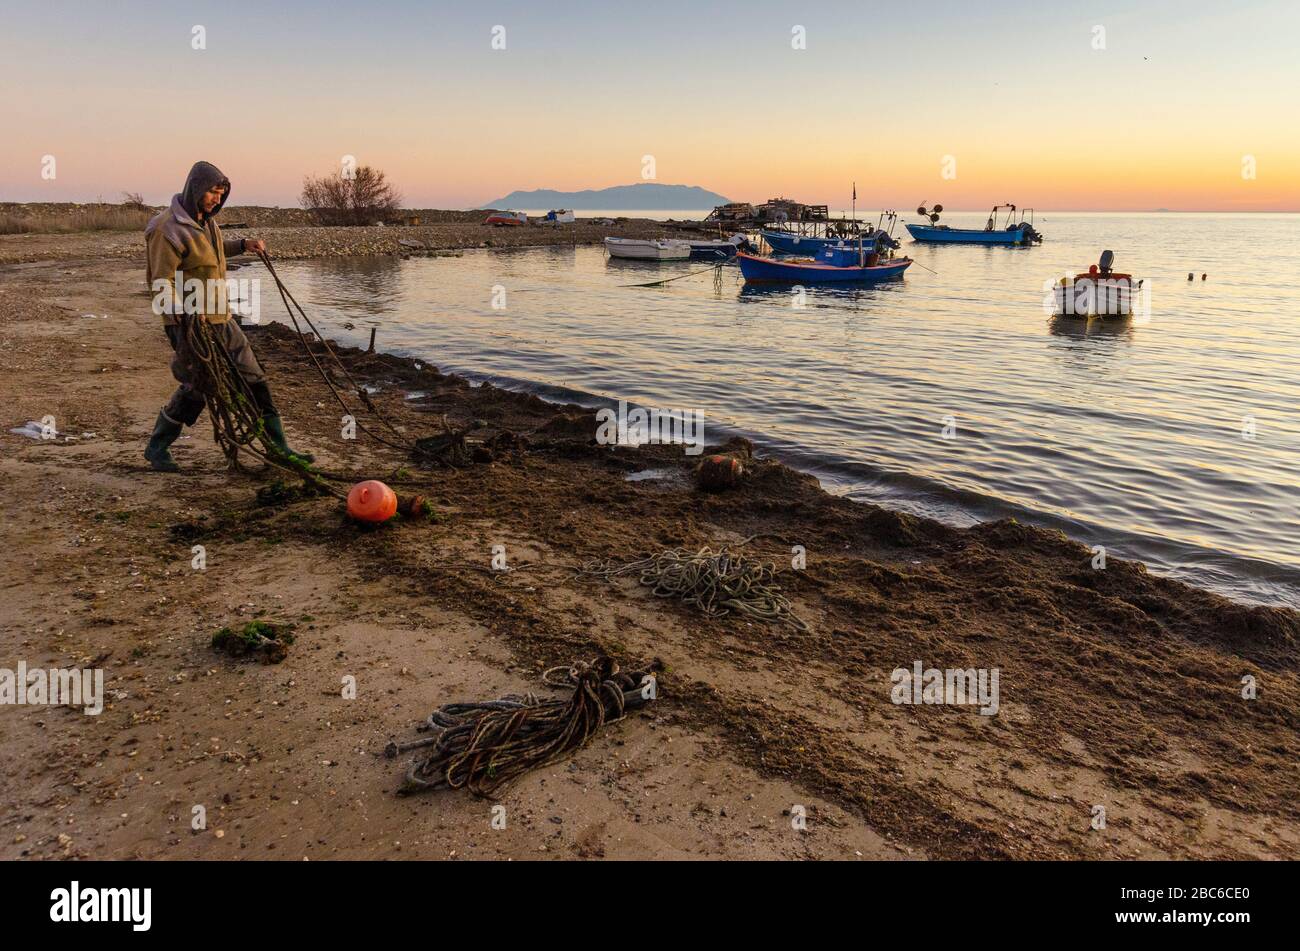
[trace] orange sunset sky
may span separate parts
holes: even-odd
[[[233,180],[232,203],[296,205],[303,174],[333,171],[344,154],[386,170],[412,207],[472,207],[520,188],[584,189],[642,181],[642,156],[652,155],[658,182],[698,185],[741,201],[784,195],[844,208],[856,180],[860,207],[911,207],[923,200],[979,210],[1001,201],[1061,210],[1300,211],[1300,70],[1293,44],[1300,33],[1300,4],[1293,2],[910,3],[897,9],[851,2],[781,3],[450,3],[173,3],[33,3],[7,15],[0,41],[4,93],[0,105],[0,201],[115,201],[127,190],[160,204],[177,190],[189,165],[200,157],[220,165]],[[47,154],[56,160],[55,178],[41,177]],[[194,49],[195,27],[203,27],[205,48]]]

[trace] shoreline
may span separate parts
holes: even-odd
[[[1089,521],[1073,509],[1038,505],[970,487],[960,489],[940,479],[891,465],[885,460],[865,460],[769,436],[755,425],[749,427],[726,424],[710,425],[713,430],[750,439],[785,464],[822,479],[827,491],[926,518],[934,518],[953,528],[1010,517],[1047,530],[1062,531],[1072,539],[1104,547],[1108,555],[1142,561],[1161,575],[1254,606],[1300,608],[1300,567],[1263,554],[1170,535],[1128,527],[1121,521]],[[477,368],[463,357],[452,369],[472,379],[487,379],[504,388],[537,395],[551,402],[575,401],[587,405],[617,404],[618,396]],[[285,320],[274,300],[269,308],[268,320]],[[400,330],[389,330],[386,325],[379,328],[390,343]],[[398,346],[397,350],[421,359],[418,349]],[[469,249],[484,253],[502,249]],[[327,266],[331,259],[323,258],[319,264]]]
[[[365,256],[408,256],[483,248],[495,249],[602,243],[605,237],[656,238],[701,233],[693,224],[660,222],[650,219],[622,219],[611,225],[598,224],[595,219],[579,219],[574,224],[559,226],[535,225],[499,227],[485,225],[479,220],[448,220],[412,226],[372,226],[264,225],[252,224],[244,229],[222,224],[226,237],[253,236],[267,240],[278,260]],[[48,261],[89,260],[108,258],[138,260],[143,253],[143,234],[139,231],[93,231],[89,232],[0,234],[0,266]],[[236,207],[223,219],[237,222],[240,209]]]
[[[727,424],[710,423],[707,430],[722,434],[721,443],[738,437],[749,441],[766,455],[796,472],[815,478],[827,494],[958,529],[984,523],[1006,520],[1020,521],[1044,531],[1061,533],[1078,544],[1104,544],[1109,556],[1140,563],[1159,576],[1212,593],[1244,606],[1300,610],[1300,604],[1290,604],[1273,592],[1260,591],[1251,596],[1243,592],[1230,592],[1197,577],[1195,572],[1155,565],[1138,556],[1117,556],[1111,553],[1124,549],[1113,541],[1114,531],[1097,525],[1085,532],[1086,524],[1052,512],[1029,508],[992,495],[980,495],[968,490],[954,490],[939,482],[927,482],[918,498],[941,504],[950,510],[948,518],[913,511],[905,505],[918,497],[888,502],[856,497],[849,490],[852,478],[844,469],[863,463],[845,463],[826,457],[819,457],[799,444],[781,444],[761,431]],[[539,398],[556,407],[577,406],[587,409],[616,408],[619,398],[503,374],[454,366],[446,372],[474,383],[486,381],[501,389]],[[1223,556],[1225,565],[1249,566],[1253,573],[1230,575],[1225,567],[1199,565],[1200,573],[1215,567],[1240,585],[1249,577],[1270,585],[1283,586],[1295,583],[1273,576],[1293,569],[1274,561],[1207,548],[1194,548],[1177,541],[1122,532],[1124,543],[1145,542],[1162,548],[1170,555]],[[872,468],[869,473],[883,483],[917,485],[918,477],[902,468]],[[418,354],[393,350],[383,352],[416,362],[428,360]],[[273,315],[268,322],[289,326],[282,318]]]
[[[411,358],[339,348],[344,361],[383,387],[375,400],[409,433],[434,432],[442,414],[527,438],[529,446],[463,470],[419,472],[439,520],[360,532],[323,499],[257,507],[254,480],[228,475],[202,421],[176,455],[193,474],[176,478],[147,472],[138,453],[169,383],[166,347],[136,269],[120,272],[117,246],[72,240],[10,274],[0,293],[0,330],[6,340],[4,471],[17,490],[5,501],[4,546],[24,556],[5,570],[5,655],[38,662],[103,654],[110,700],[102,716],[0,708],[15,724],[4,742],[21,768],[2,782],[6,802],[33,816],[0,838],[4,855],[179,856],[300,858],[314,848],[345,857],[514,855],[979,858],[1300,856],[1300,816],[1294,804],[1300,613],[1242,605],[1116,559],[1092,572],[1089,550],[1057,533],[1004,521],[957,529],[827,494],[813,478],[761,457],[740,489],[707,496],[690,487],[690,461],[668,447],[594,448],[591,412],[447,375]],[[402,800],[391,796],[401,769],[377,754],[441,702],[535,689],[537,665],[574,661],[602,648],[626,661],[662,657],[664,701],[602,732],[587,749],[502,791],[501,802],[529,819],[495,833],[484,803],[455,792]],[[814,629],[808,634],[698,615],[629,583],[609,587],[573,579],[571,568],[595,557],[632,560],[651,550],[736,542],[761,532],[752,552],[781,566],[793,542],[807,548],[808,569],[782,572],[781,583]],[[264,323],[249,334],[270,376],[293,442],[322,453],[326,468],[386,472],[411,462],[376,446],[343,446],[317,406],[329,399],[288,329]],[[1003,710],[996,716],[890,702],[890,670],[916,661],[1002,670]],[[212,653],[206,637],[241,617],[230,605],[300,617],[299,638],[281,666],[248,666]],[[43,408],[92,439],[52,446],[8,434]],[[494,542],[538,569],[500,580],[446,566],[487,560]],[[229,836],[189,833],[187,796],[219,804]],[[329,693],[350,664],[367,687],[351,709]],[[807,803],[812,832],[793,834],[781,810]],[[1089,834],[1090,807],[1102,802],[1113,815],[1110,835]],[[201,576],[185,566],[196,538],[213,554]],[[1245,672],[1267,684],[1250,706],[1236,695]],[[48,800],[78,815],[75,832],[61,832]],[[57,256],[68,245],[97,253],[91,264]],[[675,476],[630,483],[625,475],[650,468]],[[11,262],[13,237],[0,238],[0,262]]]

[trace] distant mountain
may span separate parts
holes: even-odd
[[[481,204],[479,208],[510,209],[551,209],[562,208],[576,210],[705,210],[730,201],[726,197],[696,186],[670,185],[655,183],[639,183],[600,189],[569,192],[546,189],[527,191],[515,191],[501,198]]]

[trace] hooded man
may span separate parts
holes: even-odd
[[[227,308],[225,289],[227,256],[266,251],[265,241],[253,239],[223,239],[215,218],[230,195],[230,182],[217,167],[201,160],[192,166],[181,193],[174,195],[169,208],[154,216],[146,227],[147,277],[170,344],[175,352],[182,331],[177,314],[192,314],[208,323],[213,335],[251,391],[259,411],[267,440],[283,455],[306,462],[314,461],[312,455],[294,452],[287,444],[281,419],[272,399],[266,377],[236,319],[232,319]],[[194,426],[206,405],[203,395],[194,388],[183,361],[175,354],[170,369],[180,385],[160,412],[144,455],[155,470],[170,472],[180,471],[169,450],[185,425]]]

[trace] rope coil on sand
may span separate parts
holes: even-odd
[[[611,658],[600,656],[590,662],[552,668],[543,674],[543,683],[553,687],[571,686],[574,692],[567,698],[539,698],[532,694],[507,696],[493,701],[446,704],[431,713],[424,728],[434,735],[405,744],[390,743],[384,753],[389,759],[410,750],[432,746],[434,750],[412,764],[398,793],[407,794],[428,790],[465,788],[482,798],[531,769],[544,766],[585,745],[600,728],[623,718],[627,711],[656,698],[655,664],[648,670],[623,672]]]
[[[793,612],[791,604],[775,583],[776,571],[774,564],[757,562],[731,552],[725,546],[716,552],[706,546],[693,553],[686,549],[672,549],[632,562],[621,564],[604,560],[594,560],[583,565],[578,574],[610,581],[619,576],[633,575],[657,597],[674,597],[714,618],[723,618],[735,612],[749,618],[770,623],[786,623],[800,631],[809,631],[808,625]]]

